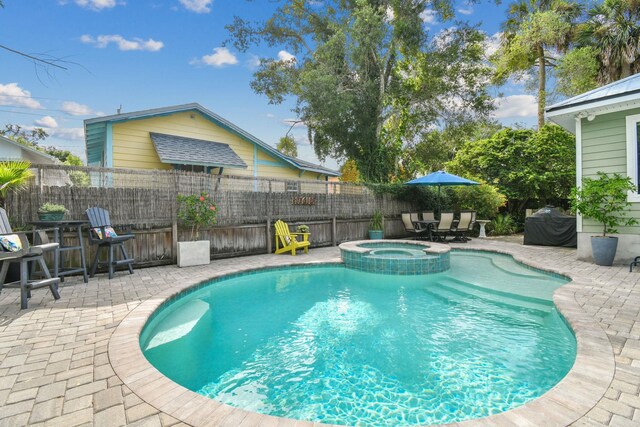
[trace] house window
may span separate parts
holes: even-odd
[[[286,184],[286,191],[289,192],[294,192],[298,193],[300,191],[299,182],[292,181],[288,181]]]
[[[627,158],[627,175],[632,178],[632,180],[636,186],[640,185],[640,120],[640,114],[625,117],[626,119],[626,136]],[[628,201],[633,202],[640,202],[640,195],[638,191],[634,192],[630,192],[628,196]]]
[[[195,172],[204,173],[208,171],[208,170],[206,166],[198,165],[181,165],[177,164],[173,167],[177,170],[179,170],[191,172]]]

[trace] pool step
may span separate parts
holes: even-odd
[[[444,277],[435,284],[429,287],[428,291],[451,300],[460,300],[460,296],[469,297],[476,299],[489,304],[513,311],[525,312],[536,317],[544,318],[552,311],[554,307],[551,301],[542,300],[503,292],[490,290],[483,288],[455,279],[447,277]]]

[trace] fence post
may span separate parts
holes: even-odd
[[[271,249],[272,245],[271,238],[270,230],[271,224],[271,219],[268,215],[266,221],[266,253],[269,254],[271,253]]]
[[[172,262],[177,264],[177,249],[178,235],[177,212],[177,201],[178,189],[177,176],[176,171],[171,171],[173,175],[173,189],[174,199],[172,205],[171,211],[172,219]]]
[[[333,246],[337,246],[337,219],[335,215],[334,215],[332,219],[332,244]]]

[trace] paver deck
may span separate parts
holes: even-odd
[[[61,299],[57,301],[44,289],[34,291],[27,310],[19,310],[19,290],[4,290],[0,295],[0,426],[27,425],[62,426],[84,425],[107,426],[129,425],[144,426],[187,425],[169,414],[167,408],[196,406],[194,400],[187,396],[154,406],[146,402],[127,385],[131,385],[147,398],[153,397],[153,384],[140,388],[140,380],[155,381],[153,374],[146,378],[140,373],[121,378],[111,364],[119,352],[109,351],[110,340],[117,328],[119,337],[136,318],[134,311],[156,302],[159,296],[219,274],[245,269],[288,263],[339,261],[338,248],[311,249],[309,255],[265,255],[213,261],[210,266],[181,269],[174,266],[139,269],[132,275],[120,272],[111,282],[102,274],[85,285],[80,278],[68,278],[61,288]],[[563,305],[590,320],[571,324],[587,336],[598,337],[599,332],[605,339],[592,348],[583,348],[580,363],[587,367],[594,366],[594,374],[606,383],[604,396],[594,398],[582,392],[580,375],[569,385],[574,392],[554,395],[553,399],[533,401],[531,408],[539,412],[537,417],[525,418],[516,410],[496,423],[484,422],[483,425],[559,425],[558,413],[571,411],[571,401],[580,401],[593,408],[572,424],[580,426],[610,425],[615,426],[640,425],[640,271],[628,273],[628,266],[601,267],[576,260],[576,251],[571,249],[526,246],[500,241],[475,239],[452,247],[499,250],[536,265],[567,274],[576,279],[576,283],[562,286],[555,301],[563,311]],[[200,416],[221,420],[219,425],[269,425],[278,421],[253,414],[233,415],[223,408]],[[602,359],[606,365],[607,357],[615,361],[610,379],[595,361]],[[111,345],[124,353],[138,343],[112,341]]]

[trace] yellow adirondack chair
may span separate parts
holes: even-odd
[[[275,254],[279,254],[290,251],[294,257],[297,249],[304,248],[304,252],[308,254],[308,250],[310,243],[308,240],[309,233],[291,233],[287,224],[281,220],[279,220],[274,223],[276,238],[276,247]],[[297,241],[296,236],[302,236],[302,241]]]

